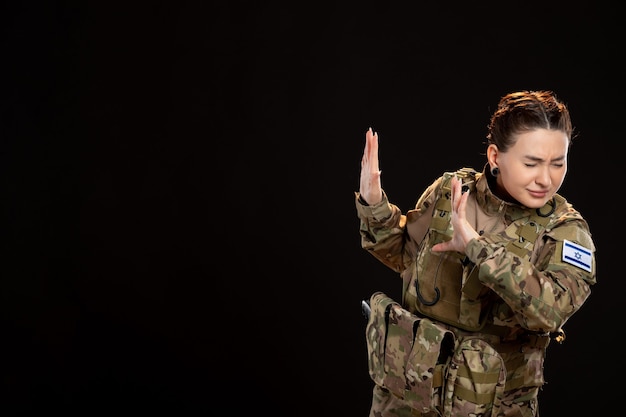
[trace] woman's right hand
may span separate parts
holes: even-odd
[[[361,164],[360,187],[360,197],[370,205],[374,205],[382,201],[381,171],[379,170],[378,149],[378,136],[370,127],[366,133],[366,142]]]

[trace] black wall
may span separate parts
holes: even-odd
[[[622,285],[619,273],[619,232],[614,219],[619,215],[621,184],[620,124],[623,111],[622,27],[618,12],[597,6],[549,3],[453,7],[447,4],[403,8],[392,2],[349,6],[294,3],[288,7],[183,1],[134,3],[56,1],[0,5],[2,80],[0,91],[0,162],[3,223],[2,302],[2,415],[25,415],[54,411],[79,415],[163,411],[197,415],[247,415],[265,410],[272,415],[366,416],[371,398],[360,301],[378,289],[399,297],[400,279],[360,248],[353,192],[357,190],[365,130],[370,126],[379,132],[383,187],[393,201],[405,210],[411,208],[424,187],[442,172],[464,166],[482,167],[487,120],[501,95],[516,89],[552,89],[568,103],[579,135],[571,150],[569,174],[561,191],[588,219],[597,245],[598,283],[590,299],[566,326],[567,342],[549,348],[541,404],[542,416],[566,415],[582,409],[608,410],[607,385],[619,329]]]

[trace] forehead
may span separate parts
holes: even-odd
[[[514,144],[509,151],[531,156],[548,157],[556,157],[566,155],[569,143],[569,139],[566,133],[559,130],[538,129],[521,133],[516,135]]]

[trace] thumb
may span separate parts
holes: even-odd
[[[443,242],[436,244],[431,247],[431,251],[436,252],[443,252],[448,250],[448,247],[449,243],[447,242]]]

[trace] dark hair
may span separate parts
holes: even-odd
[[[488,128],[487,143],[496,145],[501,151],[506,152],[515,142],[514,135],[542,128],[552,130],[559,130],[566,134],[571,145],[573,130],[570,115],[566,105],[556,97],[552,91],[520,91],[507,94],[500,99],[497,110],[492,115]]]

